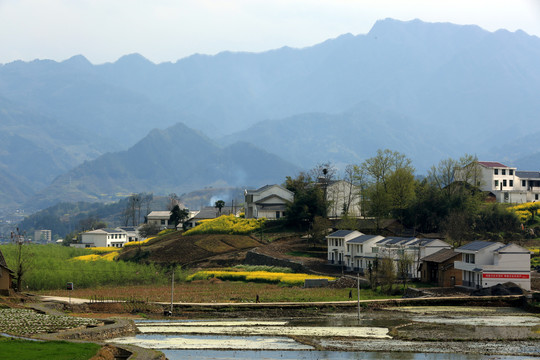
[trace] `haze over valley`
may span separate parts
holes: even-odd
[[[346,34],[306,48],[280,48],[259,53],[223,52],[213,56],[196,54],[176,61],[156,64],[137,54],[126,55],[113,63],[94,65],[80,54],[59,63],[51,60],[16,61],[0,65],[0,209],[22,208],[33,211],[64,201],[112,201],[134,192],[181,193],[209,187],[257,187],[270,183],[282,183],[285,178],[329,160],[341,169],[348,164],[359,164],[380,149],[388,148],[403,153],[412,159],[418,175],[424,175],[429,167],[442,159],[472,153],[482,159],[499,161],[527,170],[539,170],[540,100],[540,39],[521,31],[486,31],[477,26],[385,19],[377,22],[367,34],[356,35]]]

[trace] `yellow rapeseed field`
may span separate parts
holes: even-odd
[[[231,215],[223,215],[215,219],[202,220],[201,223],[194,228],[185,232],[184,235],[203,234],[222,234],[241,235],[248,234],[260,228],[264,223],[266,219],[244,219]]]
[[[336,279],[332,277],[313,275],[298,273],[282,273],[262,271],[255,271],[251,272],[247,271],[200,271],[187,277],[187,281],[196,280],[203,280],[211,278],[216,278],[224,280],[256,282],[279,283],[294,286],[299,285],[303,285],[305,279],[319,279],[323,278],[331,281]]]
[[[135,246],[144,245],[148,243],[148,242],[157,237],[153,236],[155,237],[150,237],[146,239],[143,241],[135,241],[127,243],[124,244],[124,247],[128,247]]]

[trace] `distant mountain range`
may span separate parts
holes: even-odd
[[[299,168],[274,155],[261,150],[248,143],[238,142],[223,148],[219,147],[210,140],[197,132],[180,123],[164,130],[153,130],[144,138],[126,151],[105,154],[92,161],[87,161],[55,179],[51,185],[42,190],[32,197],[27,205],[42,208],[55,201],[110,201],[134,192],[144,192],[150,190],[157,193],[166,194],[172,192],[180,194],[205,187],[252,186],[283,181],[286,176],[298,172]]]
[[[260,186],[266,181],[282,181],[284,175],[330,160],[337,164],[358,163],[371,156],[381,147],[397,150],[409,155],[420,174],[444,157],[460,157],[465,152],[477,154],[481,159],[502,161],[529,170],[540,170],[540,148],[538,144],[540,104],[540,39],[520,31],[512,33],[504,30],[489,32],[475,26],[386,19],[377,22],[367,35],[347,34],[304,49],[283,48],[260,53],[222,53],[214,56],[194,55],[173,63],[154,64],[137,54],[124,56],[114,63],[93,65],[80,55],[62,62],[39,60],[28,62],[17,61],[0,67],[0,207],[25,203],[38,207],[69,199],[102,200],[135,191],[169,192],[222,184]],[[182,136],[183,148],[167,137],[167,132],[190,134]],[[261,158],[265,158],[272,173],[263,171]]]

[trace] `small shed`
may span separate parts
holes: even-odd
[[[457,285],[462,285],[462,281],[461,270],[454,268],[454,262],[461,260],[461,254],[456,252],[452,249],[442,249],[421,259],[421,278],[422,282],[434,284],[440,287],[451,287]]]
[[[3,255],[1,251],[0,252],[0,294],[4,295],[5,296],[9,296],[10,292],[10,289],[12,289],[12,282],[14,273],[8,268],[7,264]]]

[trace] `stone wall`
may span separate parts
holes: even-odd
[[[244,264],[249,265],[260,265],[281,267],[285,267],[290,268],[294,271],[299,272],[305,272],[306,270],[302,263],[289,260],[276,258],[271,256],[258,253],[254,250],[252,250],[247,252]]]

